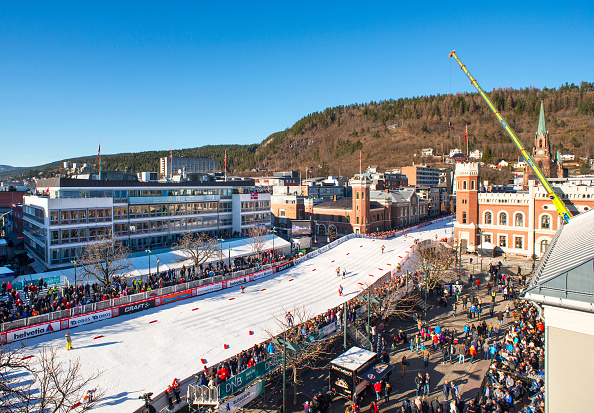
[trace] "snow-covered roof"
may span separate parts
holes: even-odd
[[[350,371],[355,371],[377,355],[376,353],[357,347],[353,347],[330,362],[335,365]]]

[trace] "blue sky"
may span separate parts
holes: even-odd
[[[327,107],[387,99],[473,90],[470,83],[452,60],[447,55],[453,48],[486,91],[496,87],[557,87],[566,82],[593,81],[594,2],[519,2],[501,3],[469,2],[337,2],[115,2],[0,2],[0,164],[19,166],[37,165],[65,158],[95,154],[100,139],[103,153],[112,153],[194,147],[209,144],[258,143],[272,133],[289,127],[304,115]]]

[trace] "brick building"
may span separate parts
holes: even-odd
[[[456,223],[454,229],[454,235],[461,245],[474,252],[481,241],[489,242],[498,246],[500,251],[528,256],[542,256],[561,224],[561,220],[552,202],[547,196],[544,188],[533,180],[529,180],[527,190],[499,192],[490,192],[488,188],[480,187],[480,163],[467,163],[456,165]],[[551,179],[551,183],[572,214],[575,215],[594,208],[594,177],[590,179]]]

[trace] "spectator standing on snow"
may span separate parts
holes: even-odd
[[[72,341],[71,336],[69,332],[68,331],[65,335],[65,338],[67,342],[67,350],[69,350],[73,348],[72,345]]]

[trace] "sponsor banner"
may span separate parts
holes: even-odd
[[[259,378],[265,375],[276,368],[277,364],[275,359],[271,357],[267,360],[261,362],[252,367],[247,369],[240,373],[230,378],[224,383],[218,386],[219,399],[222,399],[231,395],[247,386]]]
[[[274,272],[276,273],[287,269],[293,267],[294,263],[291,261],[288,262],[282,265],[278,266],[274,268]]]
[[[301,257],[300,257],[296,259],[293,261],[295,265],[296,265],[307,260],[308,259],[310,258],[306,255]]]
[[[255,280],[266,277],[273,274],[273,269],[270,269],[256,273],[253,274],[254,280]]]
[[[309,259],[310,258],[313,258],[317,256],[318,254],[319,256],[319,250],[316,250],[308,254]]]
[[[111,318],[112,314],[111,310],[109,308],[108,310],[104,310],[92,313],[90,313],[78,316],[72,317],[68,319],[68,328],[72,328],[77,326],[86,324],[105,319]]]
[[[173,293],[162,296],[158,299],[156,305],[161,305],[170,303],[175,301],[180,300],[191,297],[193,294],[192,295],[192,290],[183,290],[185,291],[177,292]]]
[[[223,403],[219,408],[219,412],[228,413],[233,413],[244,406],[251,401],[263,393],[264,385],[264,381],[260,381],[255,384],[234,397]]]
[[[227,282],[226,288],[227,288],[243,284],[247,282],[248,282],[249,277],[248,276],[244,276],[244,277],[237,278],[229,280]]]
[[[61,324],[59,320],[50,322],[38,324],[33,326],[23,328],[10,331],[6,332],[6,341],[10,342],[27,339],[60,330]]]
[[[193,295],[200,295],[220,290],[224,287],[222,287],[222,282],[218,282],[218,283],[211,284],[195,288],[195,294]]]
[[[155,307],[155,302],[154,298],[149,300],[144,301],[123,305],[119,307],[119,315],[124,315],[133,313]]]
[[[319,330],[319,337],[322,338],[326,337],[330,335],[336,331],[336,322],[334,322],[326,326]]]

